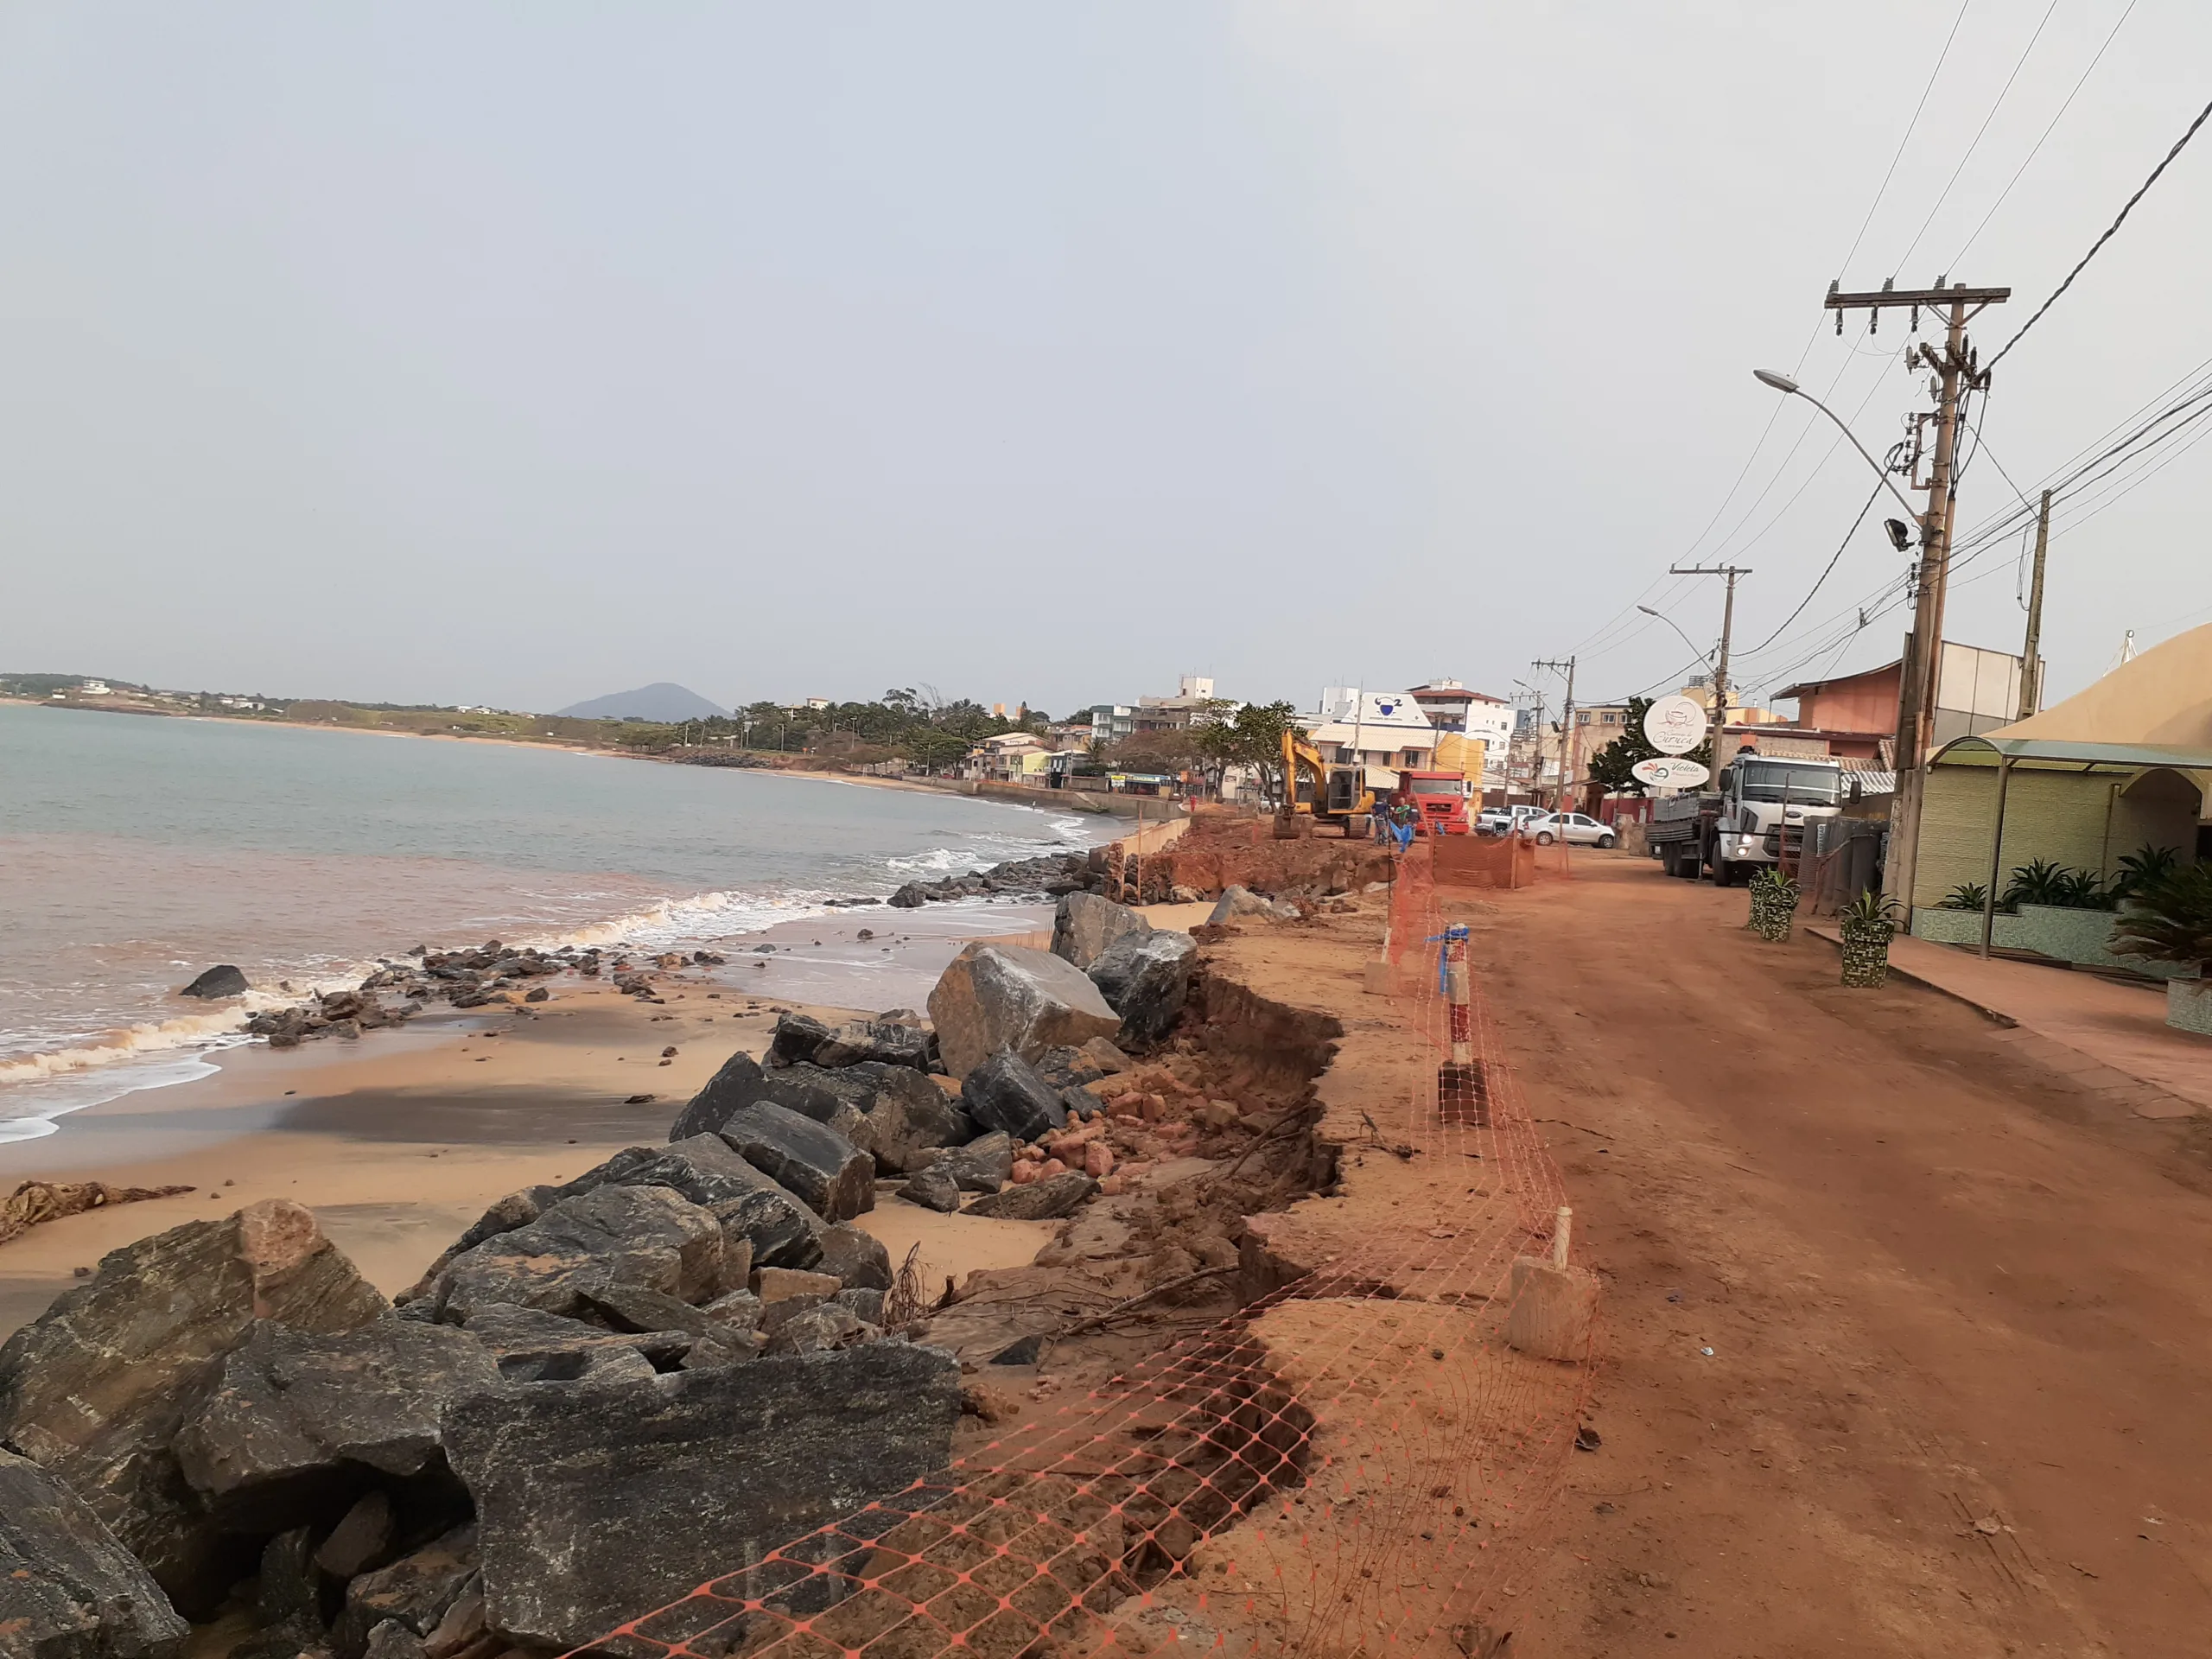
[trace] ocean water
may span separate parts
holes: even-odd
[[[207,1075],[209,1052],[240,1040],[236,1005],[207,1009],[174,994],[207,965],[236,963],[257,988],[247,1006],[268,1006],[353,981],[415,944],[600,943],[665,950],[726,944],[775,923],[822,912],[829,898],[887,897],[899,884],[1090,842],[1090,820],[957,796],[524,747],[0,704],[0,1142],[48,1134],[66,1113],[139,1089]]]

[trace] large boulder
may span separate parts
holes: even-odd
[[[906,1173],[937,1148],[964,1143],[976,1134],[976,1126],[961,1104],[930,1077],[908,1067],[864,1062],[828,1075],[855,1084],[855,1096],[825,1120],[875,1159],[879,1172],[889,1176]]]
[[[883,1291],[890,1290],[894,1279],[886,1244],[855,1225],[842,1224],[827,1229],[823,1235],[823,1250],[818,1270],[835,1276],[844,1288]]]
[[[512,1303],[558,1314],[574,1313],[586,1286],[598,1280],[641,1285],[693,1303],[720,1294],[725,1260],[721,1224],[713,1214],[665,1186],[609,1185],[560,1201],[533,1223],[486,1241],[450,1262],[434,1284],[431,1299],[441,1319],[464,1324],[472,1307],[492,1303]]]
[[[1051,952],[1086,972],[1113,944],[1128,937],[1141,936],[1153,931],[1149,923],[1135,910],[1091,893],[1072,893],[1058,900]]]
[[[945,1467],[959,1408],[959,1367],[949,1352],[884,1342],[840,1351],[776,1357],[582,1389],[533,1384],[474,1396],[456,1405],[446,1419],[448,1452],[476,1501],[487,1623],[514,1642],[560,1650],[579,1646],[709,1580],[743,1573],[770,1550]]]
[[[741,1052],[733,1054],[692,1098],[672,1123],[668,1138],[673,1142],[714,1132],[735,1111],[764,1097],[764,1068],[748,1053]]]
[[[1124,935],[1091,965],[1089,975],[1109,1005],[1122,1017],[1122,1042],[1142,1046],[1160,1043],[1172,1031],[1185,1006],[1197,957],[1197,942],[1187,933],[1156,930],[1144,935]]]
[[[1036,1141],[1052,1130],[1065,1128],[1068,1114],[1065,1099],[1026,1058],[1015,1052],[1003,1050],[987,1058],[969,1071],[963,1084],[963,1101],[969,1116],[985,1130],[1001,1132],[1017,1141]]]
[[[964,948],[943,973],[928,1000],[943,1065],[950,1076],[962,1078],[990,1055],[1007,1048],[1033,1059],[1056,1046],[1078,1046],[1092,1037],[1113,1037],[1121,1020],[1081,969],[1050,952],[1015,946],[975,944]]]
[[[815,1064],[826,1068],[842,1068],[866,1061],[926,1071],[930,1062],[931,1033],[908,1024],[856,1019],[834,1028],[811,1056]]]
[[[747,1162],[797,1195],[827,1222],[842,1222],[874,1207],[874,1164],[873,1158],[830,1128],[771,1102],[760,1102],[739,1110],[721,1127],[721,1137]]]
[[[1099,1190],[1099,1182],[1080,1171],[1069,1171],[1025,1185],[1010,1185],[997,1193],[979,1198],[969,1204],[964,1212],[968,1215],[1033,1221],[1060,1218],[1070,1214]]]
[[[747,1162],[718,1135],[703,1133],[661,1148],[629,1147],[562,1188],[548,1189],[556,1200],[607,1185],[664,1185],[714,1214],[723,1229],[726,1255],[725,1278],[734,1286],[745,1276],[735,1257],[741,1243],[749,1255],[748,1266],[808,1267],[819,1252],[816,1238],[823,1224],[802,1199]]]
[[[337,1518],[368,1478],[413,1478],[441,1461],[440,1421],[445,1408],[460,1395],[499,1385],[498,1363],[476,1338],[452,1328],[388,1317],[347,1333],[310,1333],[264,1320],[227,1357],[178,1433],[174,1446],[183,1476],[222,1523],[232,1530],[266,1534],[315,1520]]]
[[[960,1191],[989,1193],[995,1192],[1010,1179],[1014,1160],[1012,1138],[1002,1131],[978,1137],[966,1146],[940,1154],[930,1167],[930,1173],[939,1173],[950,1179]]]
[[[206,969],[177,993],[181,996],[207,1000],[228,999],[245,995],[251,987],[243,973],[236,965],[222,964]]]
[[[55,1476],[28,1459],[0,1450],[0,1654],[6,1659],[172,1659],[181,1651],[188,1630],[144,1567],[120,1544],[87,1504]]]
[[[186,1617],[210,1615],[232,1580],[252,1567],[252,1548],[222,1535],[181,1478],[170,1446],[203,1376],[263,1319],[309,1332],[349,1332],[389,1314],[389,1304],[325,1238],[310,1211],[285,1199],[255,1204],[224,1219],[190,1223],[110,1252],[88,1282],[68,1291],[0,1347],[0,1440],[60,1477],[153,1575]]]
[[[1231,885],[1225,889],[1207,918],[1207,925],[1219,925],[1237,919],[1252,918],[1272,920],[1298,919],[1299,912],[1294,906],[1279,902],[1253,893],[1241,885]]]
[[[770,1069],[797,1064],[813,1062],[821,1046],[830,1039],[830,1028],[823,1022],[803,1013],[787,1012],[780,1016],[772,1030],[764,1064]]]
[[[631,1333],[613,1332],[582,1321],[510,1304],[487,1304],[471,1308],[464,1329],[480,1342],[497,1363],[503,1381],[577,1381],[622,1356],[643,1357],[648,1370],[670,1369],[684,1358],[696,1338],[687,1330]]]

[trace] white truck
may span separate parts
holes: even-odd
[[[1839,816],[1842,790],[1841,766],[1837,760],[1761,756],[1748,750],[1723,769],[1713,791],[1660,799],[1647,828],[1647,848],[1670,875],[1694,880],[1707,873],[1717,885],[1726,886],[1746,878],[1759,867],[1783,863],[1796,872],[1807,822]]]

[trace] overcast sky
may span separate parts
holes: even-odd
[[[2129,0],[1972,0],[1887,188],[1884,184],[1957,11],[1954,0],[1717,3],[1159,3],[115,5],[80,3],[0,10],[0,668],[105,673],[172,686],[541,708],[664,678],[720,701],[873,696],[894,684],[1061,709],[1213,674],[1224,695],[1312,702],[1325,683],[1400,686],[1441,674],[1507,696],[1534,658],[1580,652],[1586,699],[1668,684],[1695,654],[1642,601],[1707,647],[1719,631],[1719,583],[1663,575],[1680,557],[1748,563],[1736,619],[1743,677],[1755,690],[1895,656],[1905,615],[1855,616],[1901,569],[1872,514],[1801,617],[1762,652],[1841,543],[1874,476],[1801,401],[1781,406],[1749,369],[1797,366],[1879,453],[1924,391],[1897,363],[1904,319],[1836,340],[1819,310],[1828,282],[2012,285],[1974,329],[1986,360],[2055,286],[2202,105],[2212,7],[2139,0],[2039,153],[1988,216]],[[2179,159],[2107,250],[1998,371],[1960,511],[1962,529],[1998,512],[2207,359],[2211,135]],[[2182,457],[2053,539],[2045,639],[2054,698],[2103,672],[2130,627],[2145,645],[2212,617],[2207,449]],[[2017,651],[2016,537],[1958,573],[1949,637]]]

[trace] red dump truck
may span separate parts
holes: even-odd
[[[1427,836],[1468,835],[1472,828],[1468,809],[1470,785],[1468,780],[1459,772],[1408,770],[1400,772],[1400,784],[1391,800],[1410,802],[1419,813],[1417,833]]]

